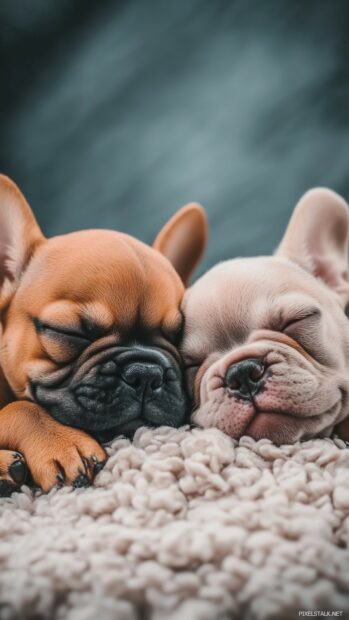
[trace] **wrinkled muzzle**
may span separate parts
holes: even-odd
[[[199,388],[200,402],[192,417],[193,422],[204,427],[215,426],[237,439],[246,434],[258,439],[267,437],[276,443],[290,442],[320,434],[328,435],[336,424],[347,415],[348,401],[348,379],[339,373],[319,364],[293,347],[280,343],[269,343],[264,341],[243,347],[240,351],[230,353],[213,363],[202,376]]]
[[[58,384],[52,383],[52,378],[47,381],[43,380],[32,383],[33,398],[55,418],[61,422],[90,432],[102,441],[107,441],[119,434],[131,436],[139,426],[153,426],[166,425],[177,427],[185,421],[188,405],[180,367],[177,362],[167,351],[147,346],[134,346],[130,347],[118,347],[105,351],[94,359]]]

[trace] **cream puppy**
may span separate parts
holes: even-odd
[[[187,370],[187,381],[195,406],[191,422],[203,427],[215,426],[236,439],[246,434],[258,439],[266,437],[279,444],[317,436],[329,436],[335,427],[349,416],[349,322],[345,312],[349,299],[348,255],[349,215],[348,204],[338,195],[324,187],[308,191],[296,206],[281,244],[273,256],[229,260],[216,265],[195,283],[185,294],[183,305],[185,324],[182,352]],[[345,422],[340,428],[343,437],[346,431]]]

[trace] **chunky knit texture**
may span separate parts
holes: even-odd
[[[109,449],[110,458],[105,468],[99,475],[93,488],[73,490],[67,487],[47,494],[34,493],[27,488],[0,503],[0,619],[99,620],[201,620],[298,618],[298,610],[341,610],[345,618],[349,611],[349,450],[341,440],[315,440],[277,448],[267,440],[255,441],[246,436],[236,443],[216,429],[199,430],[161,428],[156,430],[140,429],[132,443],[124,439],[117,439]]]

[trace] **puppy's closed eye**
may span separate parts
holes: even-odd
[[[283,325],[280,331],[284,332],[284,333],[288,334],[297,330],[302,331],[306,326],[310,327],[311,321],[318,320],[321,315],[320,310],[316,308],[306,312],[307,313],[302,313],[286,321]]]
[[[60,363],[66,362],[72,359],[90,344],[91,340],[82,332],[75,330],[42,322],[39,318],[33,318],[33,322],[37,333],[39,337],[44,350],[53,362]]]
[[[323,359],[326,359],[326,352],[323,347],[323,340],[321,336],[321,311],[317,309],[306,314],[300,315],[285,323],[281,331],[287,335],[295,341],[310,355],[321,363]]]

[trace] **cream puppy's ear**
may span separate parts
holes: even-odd
[[[158,234],[153,244],[154,248],[160,251],[163,255],[167,257],[180,276],[185,285],[187,285],[191,275],[197,266],[204,252],[207,243],[208,231],[208,227],[206,215],[202,206],[196,203],[190,203],[179,210],[167,223]]]
[[[325,188],[314,188],[303,195],[296,206],[283,238],[275,254],[281,256],[289,258],[320,279],[338,295],[344,307],[349,303],[349,279],[348,256],[349,224],[349,207],[345,200],[335,192]]]
[[[44,237],[26,200],[14,182],[4,175],[0,175],[0,301],[2,306],[17,287],[20,278],[36,247],[44,241]]]

